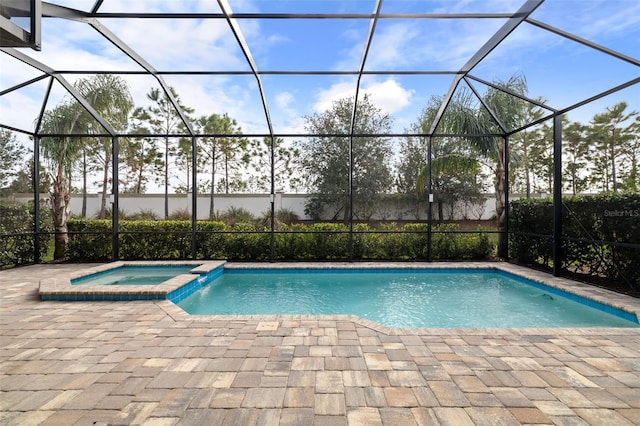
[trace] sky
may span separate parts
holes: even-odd
[[[530,98],[541,98],[553,108],[561,109],[640,76],[640,67],[549,32],[525,22],[469,73],[486,81],[507,80],[514,74],[526,77]],[[356,71],[360,66],[371,21],[367,19],[237,19],[237,23],[258,71]],[[507,19],[419,19],[399,18],[378,20],[364,67],[368,71],[458,71]],[[98,20],[159,71],[251,71],[250,67],[226,19],[129,19],[104,17]],[[530,17],[636,59],[640,56],[640,3],[636,0],[546,0]],[[62,73],[69,82],[92,76],[89,71],[137,71],[142,69],[86,23],[60,19],[42,18],[42,51],[26,49],[22,52]],[[305,117],[328,110],[334,100],[354,96],[358,82],[355,75],[262,75],[261,80],[275,134],[305,133]],[[175,87],[183,104],[195,109],[195,116],[226,113],[237,121],[246,134],[267,134],[268,128],[258,86],[254,75],[165,75],[166,84]],[[393,132],[402,133],[413,124],[432,96],[444,96],[453,82],[453,75],[384,75],[364,75],[360,83],[360,95],[368,94],[379,109],[393,117]],[[227,0],[233,13],[374,13],[375,0]],[[383,0],[381,14],[434,13],[514,13],[525,0]],[[0,96],[0,123],[32,132],[48,83],[48,78]],[[218,2],[209,0],[104,0],[99,12],[187,12],[220,13]],[[620,101],[627,101],[630,110],[640,111],[640,83],[568,114],[570,120],[587,123],[593,116]],[[43,74],[4,53],[0,53],[0,91]],[[129,86],[136,106],[148,106],[147,93],[159,84],[149,76],[122,75]],[[93,8],[94,0],[54,0],[50,3],[87,11]],[[69,96],[57,82],[47,104],[48,110]],[[83,75],[64,74],[65,70],[87,70]],[[487,89],[482,83],[473,84],[482,95]]]

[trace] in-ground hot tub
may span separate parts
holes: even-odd
[[[79,301],[84,300],[147,300],[172,299],[192,292],[222,272],[223,261],[165,261],[159,262],[140,261],[136,262],[114,262],[75,273],[67,277],[57,277],[47,278],[40,281],[39,293],[41,300]]]

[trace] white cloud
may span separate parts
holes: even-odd
[[[392,63],[394,68],[414,62],[420,59],[411,53],[411,46],[416,44],[416,40],[419,39],[420,32],[415,24],[401,23],[395,23],[387,26],[375,33],[371,49],[368,56],[368,60],[366,65],[368,69],[383,69],[388,67]]]
[[[385,113],[392,114],[406,107],[409,103],[414,91],[405,89],[393,79],[389,79],[383,82],[371,84],[364,89],[364,93],[369,94],[374,104],[380,108]]]
[[[276,105],[280,108],[286,108],[292,103],[294,99],[293,95],[289,92],[282,92],[276,95]]]
[[[391,78],[381,82],[370,79],[367,81],[363,82],[360,92],[360,96],[368,94],[375,105],[385,113],[391,114],[400,110],[409,104],[414,91],[405,89],[395,80]],[[333,102],[345,98],[352,98],[355,94],[355,86],[354,82],[343,81],[335,84],[328,89],[322,91],[317,95],[317,100],[313,106],[313,109],[318,112],[322,112],[331,108]]]
[[[343,81],[335,84],[328,88],[318,93],[316,101],[313,106],[313,110],[317,112],[323,112],[329,110],[334,102],[340,99],[347,98],[353,98],[355,94],[355,83]]]

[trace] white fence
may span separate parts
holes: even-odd
[[[222,213],[231,208],[242,208],[248,211],[256,217],[270,211],[271,196],[267,194],[214,194],[214,211]],[[426,219],[426,203],[421,205],[418,212],[408,204],[397,202],[392,198],[383,200],[373,211],[371,219],[392,221]],[[119,199],[119,207],[125,214],[132,214],[144,211],[151,211],[160,218],[164,218],[164,194],[120,194]],[[468,206],[457,205],[453,211],[453,219],[463,219],[488,220],[495,216],[495,200],[493,194],[487,194],[484,205]],[[276,210],[286,209],[295,213],[302,220],[312,219],[303,212],[308,195],[304,194],[293,194],[277,193],[274,200]],[[178,211],[191,211],[191,194],[168,194],[169,214]],[[199,195],[197,201],[197,219],[209,219],[211,197]],[[88,194],[87,199],[87,217],[95,217],[100,210],[101,194]],[[71,194],[71,211],[73,215],[80,216],[82,209],[82,196],[78,194]],[[26,203],[33,200],[33,194],[14,194],[2,200]],[[445,207],[445,219],[450,219],[451,209]],[[48,202],[48,194],[42,194],[41,199]],[[326,214],[323,219],[328,220],[332,218],[333,214]],[[433,210],[434,218],[438,217],[434,203]],[[108,208],[112,200],[108,198],[107,202]]]

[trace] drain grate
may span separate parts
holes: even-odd
[[[274,331],[278,329],[279,323],[278,321],[271,321],[267,322],[259,322],[256,328],[256,331]]]

